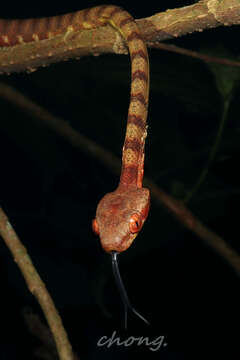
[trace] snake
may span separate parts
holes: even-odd
[[[131,305],[121,278],[118,263],[118,255],[129,248],[140,231],[148,215],[150,204],[150,190],[142,186],[144,171],[144,155],[145,141],[147,134],[147,119],[149,95],[149,64],[147,48],[134,18],[126,11],[120,7],[113,5],[103,5],[66,14],[50,17],[26,19],[0,19],[0,51],[5,55],[5,62],[0,63],[0,72],[7,72],[20,71],[27,67],[28,61],[23,67],[15,58],[14,54],[26,51],[27,46],[33,46],[29,49],[32,53],[28,62],[35,66],[43,65],[46,60],[57,49],[51,47],[51,41],[58,40],[58,47],[67,42],[68,36],[78,31],[93,29],[110,24],[123,38],[127,45],[131,60],[131,86],[125,138],[122,151],[122,165],[119,183],[115,191],[106,194],[98,204],[95,217],[92,223],[93,231],[99,236],[102,247],[106,252],[111,254],[113,271],[124,306],[125,312],[125,329],[127,325],[127,314],[129,309],[148,324],[148,321]],[[71,51],[67,48],[67,56]]]

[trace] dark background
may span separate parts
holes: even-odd
[[[123,329],[123,308],[112,275],[110,257],[101,250],[99,240],[91,232],[91,223],[99,199],[118,185],[118,178],[98,161],[71,146],[67,141],[15,106],[0,99],[1,120],[0,125],[0,203],[29,253],[60,313],[74,349],[82,359],[142,358],[175,359],[217,358],[221,355],[233,360],[240,355],[239,344],[239,279],[229,265],[198,238],[185,229],[164,210],[153,202],[149,217],[143,230],[129,250],[120,256],[120,270],[132,303],[152,323],[149,327],[130,313],[128,332]],[[191,190],[205,165],[218,130],[223,108],[223,99],[220,85],[232,88],[230,105],[220,148],[206,180],[189,204],[189,208],[210,228],[226,239],[230,246],[239,251],[239,119],[240,73],[238,69],[215,64],[210,66],[199,60],[158,50],[150,50],[151,85],[145,173],[169,193],[181,199]],[[15,74],[1,77],[1,81],[9,84],[54,114],[64,119],[80,132],[120,157],[129,98],[130,66],[128,56],[105,55],[97,57],[88,57],[42,68],[31,74]],[[31,334],[25,320],[25,312],[34,312],[45,322],[38,304],[29,291],[5,244],[0,242],[0,282],[1,286],[0,307],[0,359],[37,359],[36,350],[44,344]],[[170,42],[179,46],[205,53],[237,60],[239,53],[239,27],[225,27],[192,34]],[[1,18],[55,15],[101,4],[101,2],[69,1],[62,5],[43,3],[32,4],[23,1],[3,8]],[[150,341],[161,335],[165,337],[166,346],[154,353],[145,346],[117,347],[97,347],[97,340],[105,335],[110,337],[115,330],[122,341],[130,336],[148,336]],[[167,9],[189,5],[191,1],[132,2],[116,1],[117,5],[125,7],[135,18],[146,17]]]

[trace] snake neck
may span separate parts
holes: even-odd
[[[92,29],[109,24],[115,28],[123,37],[127,43],[131,59],[131,87],[130,102],[128,113],[126,132],[122,155],[122,167],[120,180],[120,184],[127,185],[135,184],[138,188],[142,186],[144,158],[144,148],[147,128],[146,124],[149,92],[149,72],[148,55],[147,50],[136,23],[129,13],[119,7],[112,5],[104,5],[87,9],[59,16],[55,16],[47,18],[16,20],[6,20],[0,19],[0,72],[9,72],[28,69],[32,72],[32,67],[40,66],[54,61],[58,56],[55,52],[60,47],[64,48],[64,57],[72,57],[71,50],[67,45],[69,37],[73,34],[82,29]],[[52,43],[56,39],[57,45]]]

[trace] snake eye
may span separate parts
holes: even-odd
[[[129,228],[130,226],[130,232],[133,233],[139,232],[142,226],[142,220],[140,215],[136,213],[132,215],[130,219]]]
[[[99,227],[97,222],[96,219],[93,219],[92,224],[92,228],[95,234],[99,235]]]

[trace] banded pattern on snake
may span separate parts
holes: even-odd
[[[119,185],[115,191],[105,195],[99,203],[96,212],[96,217],[93,221],[93,230],[99,235],[103,249],[112,254],[113,264],[116,278],[122,291],[126,315],[128,307],[145,321],[143,317],[131,306],[121,280],[117,265],[116,254],[128,249],[145,222],[149,211],[150,199],[149,190],[142,187],[144,168],[144,149],[147,132],[146,121],[147,117],[149,90],[149,67],[147,50],[136,23],[129,13],[119,7],[112,5],[104,5],[60,16],[46,18],[19,20],[0,20],[0,48],[5,52],[7,60],[5,65],[0,63],[0,72],[21,70],[21,66],[14,66],[13,49],[24,49],[27,43],[34,44],[37,51],[34,56],[38,57],[37,65],[41,65],[41,48],[48,46],[47,41],[56,37],[60,37],[62,42],[66,42],[68,34],[83,29],[91,29],[110,24],[121,34],[127,43],[131,59],[131,88],[125,139],[122,154],[122,167]]]

